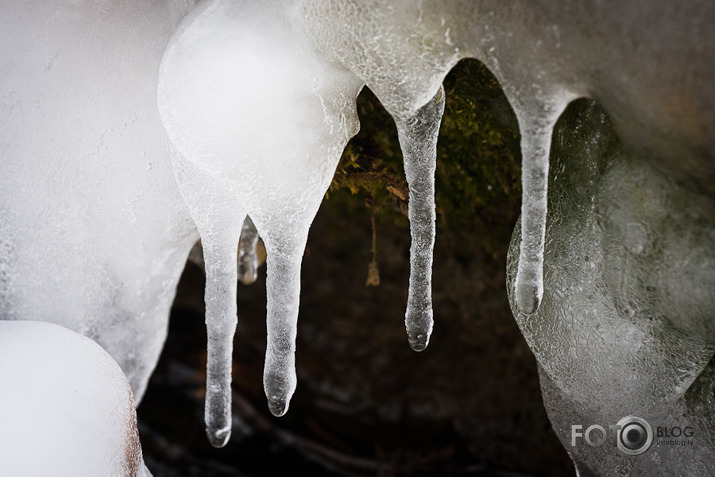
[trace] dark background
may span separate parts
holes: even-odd
[[[239,287],[237,332],[234,354],[234,426],[232,439],[224,449],[213,449],[202,430],[206,350],[203,309],[203,272],[193,264],[187,264],[175,299],[166,346],[138,413],[145,459],[154,476],[271,476],[298,472],[302,475],[388,476],[431,475],[510,476],[573,475],[571,462],[552,431],[541,400],[535,362],[509,310],[505,286],[506,249],[520,206],[519,138],[515,118],[496,81],[478,61],[464,61],[446,78],[447,107],[440,134],[437,180],[438,231],[433,276],[435,327],[428,349],[418,354],[409,348],[403,322],[407,296],[410,233],[405,214],[407,192],[394,124],[367,89],[358,100],[362,129],[346,150],[331,188],[312,227],[304,260],[297,351],[298,386],[287,415],[279,419],[269,415],[262,389],[263,355],[265,351],[265,266],[260,269],[256,284]],[[379,268],[380,286],[365,286],[371,261]]]

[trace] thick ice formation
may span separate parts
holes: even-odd
[[[235,261],[227,247],[236,241],[237,225],[249,213],[266,244],[268,253],[268,343],[264,384],[272,413],[283,415],[295,387],[294,354],[301,260],[310,225],[328,185],[347,140],[358,130],[355,99],[364,82],[322,54],[306,33],[316,27],[305,11],[283,2],[241,2],[221,0],[203,4],[182,23],[165,54],[159,86],[159,103],[164,123],[177,151],[174,163],[180,188],[201,234],[207,268],[207,323],[210,328],[207,425],[214,444],[225,442],[224,428],[230,421],[230,351],[235,315],[235,271],[228,269]],[[434,239],[434,178],[437,138],[445,97],[437,82],[428,96],[413,98],[393,109],[405,157],[405,168],[411,191],[410,216],[413,231],[412,266],[406,323],[412,346],[419,351],[426,347],[432,327],[431,290],[430,277]],[[220,269],[213,278],[209,270],[211,260]]]
[[[194,4],[188,0],[100,2],[57,2],[35,0],[19,2],[0,1],[0,319],[53,321],[98,341],[123,368],[139,401],[165,341],[169,311],[187,254],[198,236],[172,177],[169,145],[156,107],[156,84],[161,56],[177,23]]]
[[[702,41],[709,40],[696,18],[672,13],[664,2],[646,7],[619,4],[554,7],[550,3],[456,2],[449,5],[417,2],[304,1],[294,4],[221,1],[205,3],[188,19],[167,51],[160,87],[165,124],[179,152],[176,162],[180,177],[191,177],[182,188],[198,223],[210,215],[224,222],[228,213],[240,218],[248,211],[261,229],[277,219],[275,211],[303,217],[297,220],[305,233],[316,208],[318,191],[324,190],[326,175],[292,176],[290,180],[316,195],[301,215],[284,203],[293,200],[288,192],[262,198],[283,178],[264,173],[280,164],[293,164],[292,154],[318,150],[310,138],[296,145],[295,132],[312,129],[321,118],[332,124],[331,114],[353,114],[351,102],[344,101],[326,114],[306,116],[306,96],[323,94],[317,88],[329,83],[333,91],[351,99],[362,83],[369,86],[396,120],[411,186],[413,239],[410,295],[406,320],[412,346],[421,350],[427,344],[432,324],[429,290],[429,271],[434,230],[430,165],[420,166],[420,156],[434,160],[433,148],[441,112],[428,101],[450,68],[462,57],[475,57],[486,63],[499,78],[516,113],[522,134],[524,202],[519,266],[515,286],[516,306],[525,314],[536,312],[543,292],[542,280],[549,152],[554,124],[570,101],[580,96],[596,96],[622,121],[626,144],[636,144],[661,158],[659,127],[639,120],[646,112],[642,96],[656,97],[675,88],[681,96],[705,99],[694,107],[706,113],[712,110],[712,98],[704,94],[709,76],[693,74],[686,85],[679,81],[682,46],[677,44],[686,30]],[[273,412],[282,413],[293,386],[292,377],[270,378],[274,362],[282,367],[289,361],[272,358],[275,349],[293,349],[284,341],[278,348],[270,341],[267,360],[267,391]],[[669,145],[683,148],[683,155],[702,167],[699,145],[703,136],[693,137],[690,125],[673,124]],[[228,178],[234,182],[222,186],[229,206],[220,211],[206,207],[213,196],[201,196],[194,190]],[[326,129],[320,141],[333,140],[332,155],[319,152],[327,169],[332,171],[339,144],[350,135],[341,135],[337,142]],[[657,16],[660,37],[634,20],[643,15]],[[621,45],[638,40],[644,55],[635,58]],[[692,61],[708,59],[709,49],[687,48]],[[712,115],[699,115],[696,129],[713,130]],[[675,105],[670,115],[691,117],[692,109]],[[658,74],[653,73],[649,57],[661,57]],[[695,3],[690,7],[707,16],[712,9]],[[617,64],[615,72],[598,68],[599,62]],[[588,39],[603,36],[603,44],[594,45]],[[195,181],[201,167],[207,182]],[[663,44],[663,32],[670,33],[670,43]],[[278,299],[269,288],[269,304]],[[272,381],[283,392],[272,394]],[[270,131],[259,128],[264,124],[274,125]],[[260,146],[266,135],[272,144]],[[302,249],[304,239],[293,241]],[[222,48],[231,56],[217,55]],[[194,173],[180,172],[198,166]],[[292,339],[293,331],[280,335]],[[428,117],[423,130],[418,124]],[[289,270],[297,274],[298,263]]]
[[[226,443],[230,429],[230,380],[232,339],[236,321],[237,244],[244,218],[249,214],[267,249],[268,333],[264,383],[271,413],[282,415],[296,386],[294,356],[300,282],[300,265],[310,225],[331,180],[344,146],[359,128],[354,103],[362,85],[343,70],[320,61],[305,42],[295,11],[282,2],[249,3],[222,1],[204,2],[181,25],[164,55],[159,86],[159,105],[164,125],[177,150],[174,160],[177,182],[201,235],[207,272],[206,315],[208,334],[207,430],[214,446]]]
[[[309,31],[321,52],[362,78],[392,115],[398,117],[400,109],[424,103],[451,68],[461,58],[472,57],[484,62],[500,81],[518,119],[522,136],[524,213],[520,267],[516,283],[518,308],[524,313],[535,312],[542,292],[542,273],[549,151],[552,127],[569,102],[582,95],[596,98],[605,106],[628,147],[651,156],[654,164],[691,186],[713,193],[711,152],[715,141],[714,99],[710,86],[715,45],[708,23],[715,15],[710,4],[693,0],[675,7],[669,2],[571,2],[562,6],[546,0],[505,2],[497,0],[444,2],[380,1],[307,1],[303,2],[304,15],[313,26]]]
[[[503,86],[520,124],[523,161],[523,214],[513,300],[521,318],[537,311],[542,296],[550,148],[553,126],[569,103],[580,96],[595,97],[608,112],[626,150],[694,194],[715,197],[715,97],[710,84],[715,74],[715,7],[709,2],[605,2],[575,1],[563,5],[547,0],[425,2],[406,0],[301,0],[294,2],[246,0],[210,0],[199,5],[182,23],[165,52],[158,89],[161,118],[172,144],[171,149],[158,119],[155,92],[159,61],[179,18],[192,7],[193,1],[175,1],[51,4],[38,0],[0,6],[0,150],[0,310],[3,318],[53,320],[98,340],[122,366],[140,399],[163,342],[168,311],[185,256],[200,234],[206,263],[208,348],[207,425],[212,442],[219,446],[228,440],[230,421],[230,360],[236,317],[236,281],[241,276],[251,280],[250,253],[236,247],[242,233],[249,238],[252,220],[268,251],[268,342],[264,382],[271,412],[283,415],[295,387],[294,354],[302,256],[310,226],[347,140],[356,132],[355,97],[365,84],[373,91],[397,123],[410,189],[412,235],[410,289],[406,320],[411,345],[418,350],[426,347],[432,327],[430,276],[434,238],[434,150],[444,102],[440,87],[446,73],[462,58],[477,58],[487,65]],[[626,226],[624,238],[636,245],[649,229]],[[677,305],[689,307],[700,298],[690,297]]]
[[[125,376],[114,360],[92,340],[54,324],[28,321],[0,321],[0,393],[2,404],[0,408],[0,476],[49,476],[104,475],[142,477],[151,475],[144,465],[138,432],[132,392]]]
[[[715,412],[712,407],[715,342],[715,324],[711,318],[715,303],[715,206],[714,199],[686,189],[639,158],[625,152],[601,109],[583,100],[571,110],[562,123],[554,145],[547,229],[544,303],[534,316],[519,313],[512,281],[516,275],[520,229],[516,228],[509,252],[510,300],[517,322],[539,363],[544,402],[557,434],[574,461],[580,475],[627,475],[631,476],[712,475],[715,465]],[[650,449],[638,456],[627,455],[614,445],[611,434],[606,445],[591,447],[582,439],[573,446],[572,425],[587,427],[596,424],[608,429],[631,414],[648,420],[656,437]],[[690,445],[670,445],[662,441],[691,441]],[[601,436],[594,430],[594,440]]]
[[[441,3],[404,1],[378,1],[368,2],[336,1],[332,2],[304,1],[304,15],[314,27],[309,30],[319,50],[360,77],[375,94],[399,124],[406,111],[422,104],[440,84],[450,69],[462,58],[477,58],[487,65],[501,82],[518,118],[522,134],[525,229],[522,251],[523,257],[518,283],[520,308],[530,312],[536,310],[542,292],[541,277],[549,149],[552,127],[570,100],[584,94],[581,84],[568,84],[559,78],[567,65],[549,55],[558,53],[559,46],[551,45],[552,21],[563,21],[551,7],[520,7],[528,11],[534,28],[530,28],[523,15],[510,14],[511,9],[518,11],[517,5],[494,1]],[[420,314],[424,312],[408,309],[407,316]],[[338,30],[345,41],[336,37]]]

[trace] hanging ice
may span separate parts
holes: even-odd
[[[97,339],[123,367],[139,399],[163,344],[169,307],[186,253],[200,234],[206,255],[208,350],[207,422],[212,443],[225,444],[230,424],[230,356],[236,317],[237,262],[247,263],[235,248],[250,216],[268,251],[268,344],[264,384],[272,413],[284,414],[295,385],[294,356],[301,259],[309,228],[345,143],[356,132],[355,96],[367,84],[397,122],[410,187],[413,234],[412,265],[406,323],[412,347],[424,349],[432,326],[429,271],[434,238],[433,181],[435,140],[443,106],[440,86],[447,72],[462,58],[478,58],[497,76],[517,116],[522,136],[524,196],[521,241],[513,295],[520,318],[538,311],[542,291],[549,148],[553,126],[570,101],[581,96],[595,97],[609,114],[628,154],[639,158],[686,190],[711,198],[715,195],[715,124],[713,2],[618,2],[508,2],[493,0],[444,2],[320,0],[279,1],[213,0],[201,4],[183,23],[165,53],[159,86],[161,114],[173,147],[173,161],[156,109],[155,89],[159,58],[177,21],[194,3],[175,0],[115,2],[98,8],[91,2],[56,5],[39,0],[0,4],[0,285],[1,318],[54,320]],[[635,246],[644,232],[636,224],[623,236]],[[680,323],[702,331],[703,324]]]
[[[405,118],[395,118],[404,159],[404,166],[409,188],[409,216],[412,238],[410,253],[410,277],[406,318],[405,322],[410,344],[415,351],[422,351],[427,347],[433,326],[433,317],[431,289],[431,276],[436,218],[434,197],[435,193],[434,186],[436,166],[436,150],[439,127],[444,110],[445,100],[444,92],[441,87],[438,95],[429,101],[412,116]]]
[[[532,314],[538,309],[543,293],[543,264],[548,185],[549,157],[553,128],[571,98],[552,97],[542,101],[528,101],[524,107],[518,103],[514,105],[518,120],[521,134],[521,151],[525,159],[522,163],[522,202],[521,235],[519,268],[515,278],[515,298],[517,307],[523,314]]]
[[[220,1],[206,3],[195,12],[176,36],[165,57],[161,85],[163,118],[178,152],[175,166],[184,197],[203,236],[214,234],[248,212],[267,241],[270,280],[272,250],[282,249],[281,277],[295,277],[269,289],[269,342],[266,360],[265,386],[272,412],[282,415],[295,385],[292,369],[298,290],[296,284],[305,236],[329,174],[294,175],[291,180],[305,189],[300,195],[315,192],[315,199],[305,201],[304,214],[299,212],[288,188],[272,191],[277,184],[284,186],[286,169],[276,164],[298,165],[297,153],[306,155],[331,173],[339,150],[351,134],[342,134],[338,142],[332,136],[336,122],[330,115],[354,115],[352,100],[363,83],[370,87],[397,122],[410,187],[413,231],[412,266],[406,323],[412,347],[419,350],[426,346],[432,325],[429,271],[434,237],[433,180],[435,142],[443,105],[431,102],[448,70],[461,58],[475,57],[485,62],[500,80],[518,118],[522,136],[524,198],[519,268],[515,280],[516,307],[525,315],[537,311],[543,291],[543,264],[549,155],[553,127],[568,103],[579,96],[596,95],[624,119],[642,115],[642,106],[629,95],[612,94],[629,88],[618,83],[622,75],[597,74],[589,65],[595,55],[584,55],[582,37],[591,34],[577,21],[597,19],[595,28],[611,31],[616,39],[624,24],[641,10],[613,5],[588,11],[540,6],[524,17],[515,6],[489,2],[456,2],[450,5],[376,1],[364,8],[345,2],[304,1],[291,4]],[[670,77],[656,80],[633,65],[630,57],[615,56],[620,68],[655,91],[673,84]],[[332,127],[311,137],[316,117]],[[319,97],[323,113],[307,115],[312,100]],[[290,230],[290,248],[274,246]],[[638,139],[657,141],[657,134],[637,132]],[[272,124],[271,131],[257,130],[259,124]],[[319,166],[303,162],[303,173]],[[293,139],[298,130],[305,136],[302,142]],[[351,41],[335,41],[336,32]],[[317,147],[330,143],[329,154]],[[213,323],[220,310],[216,309],[208,320]],[[213,183],[210,194],[201,191]],[[282,222],[277,231],[266,230]],[[222,49],[231,55],[216,55]]]
[[[242,227],[241,234],[238,245],[238,279],[242,284],[247,285],[254,283],[257,277],[257,272],[261,263],[258,257],[257,248],[259,236],[250,217],[246,217]],[[194,245],[189,254],[188,259],[199,267],[205,274],[205,262],[201,242],[199,241]]]
[[[280,2],[262,3],[259,10],[250,2],[215,1],[202,5],[181,25],[165,54],[159,87],[161,116],[177,151],[174,164],[181,190],[201,234],[207,267],[207,324],[209,328],[209,355],[207,427],[214,444],[222,445],[229,420],[230,369],[229,364],[235,309],[232,260],[227,248],[236,234],[237,220],[249,213],[266,244],[268,255],[268,344],[264,381],[270,409],[276,415],[284,414],[295,385],[294,358],[295,323],[298,313],[300,264],[308,230],[346,141],[358,130],[354,100],[364,82],[319,55],[320,46],[300,36],[315,26],[303,22],[311,15]],[[431,280],[432,249],[434,242],[434,178],[437,136],[444,105],[444,93],[433,79],[420,86],[419,95],[399,88],[391,111],[396,118],[411,192],[410,215],[413,232],[412,267],[406,323],[412,346],[419,351],[426,347],[432,327]],[[210,260],[222,271],[211,275]],[[283,24],[280,33],[273,26]]]
[[[604,112],[593,103],[582,101],[571,110],[560,127],[552,159],[554,183],[549,195],[544,303],[536,314],[527,317],[517,309],[514,282],[519,259],[519,227],[514,230],[508,265],[510,301],[518,324],[538,362],[544,402],[557,434],[574,461],[580,475],[626,475],[633,476],[710,475],[715,467],[715,442],[712,437],[715,415],[712,408],[715,337],[711,311],[715,308],[715,250],[714,201],[676,184],[644,161],[623,150]],[[573,445],[572,425],[600,425],[607,429],[629,415],[642,416],[656,429],[690,428],[692,444],[677,448],[658,438],[638,457],[626,455],[616,445]]]
[[[542,40],[529,37],[519,17],[505,13],[510,6],[492,2],[455,2],[449,5],[427,3],[374,1],[369,8],[355,8],[352,2],[325,3],[317,1],[305,1],[302,10],[313,26],[309,31],[320,51],[360,77],[377,96],[396,121],[405,158],[405,169],[414,167],[410,155],[405,121],[432,96],[449,70],[462,58],[474,57],[484,61],[501,81],[517,115],[522,133],[524,212],[523,259],[517,283],[520,309],[530,313],[537,309],[542,291],[543,238],[546,204],[549,148],[553,126],[566,105],[578,95],[580,85],[567,85],[554,79],[561,73],[550,66],[563,66],[547,58]],[[416,251],[432,247],[417,245],[423,241],[429,244],[428,232],[420,223],[429,216],[424,206],[414,206],[421,212],[410,215],[413,232],[413,251],[407,319],[408,333],[414,349],[423,349],[429,338],[431,307],[429,292],[429,272],[423,280],[417,278],[431,268],[431,259]],[[433,193],[429,180],[420,179],[409,185],[411,197],[427,197]],[[431,133],[414,134],[425,152],[433,148]],[[353,42],[334,42],[334,32],[340,30]],[[536,11],[538,21],[549,22],[548,11]],[[434,110],[432,119],[437,131],[441,114]],[[411,329],[417,321],[422,323],[420,332]],[[526,61],[533,68],[523,68]],[[502,24],[493,24],[496,17]],[[418,36],[421,41],[410,41]]]
[[[159,85],[159,106],[164,124],[177,152],[173,160],[178,184],[201,235],[207,272],[206,313],[208,332],[207,431],[213,445],[224,445],[230,432],[230,371],[232,340],[236,319],[236,246],[244,219],[248,213],[264,241],[267,250],[268,330],[264,383],[271,413],[283,415],[296,385],[294,357],[300,281],[300,266],[309,228],[346,143],[358,128],[354,102],[362,84],[344,71],[320,61],[302,37],[296,11],[282,2],[260,2],[260,8],[251,3],[215,1],[202,4],[181,25],[164,55]]]
[[[83,336],[51,323],[25,321],[0,321],[0,394],[2,401],[0,408],[0,450],[0,476],[40,476],[111,475],[137,477],[151,477],[143,462],[132,393],[126,378],[117,364],[100,346]]]

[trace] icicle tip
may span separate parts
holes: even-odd
[[[220,448],[224,447],[228,442],[230,438],[231,434],[231,426],[230,426],[215,430],[208,427],[206,431],[208,439],[210,443],[213,447]]]
[[[430,337],[430,333],[424,333],[422,332],[413,334],[408,332],[408,341],[410,346],[414,351],[419,352],[423,351],[428,347]]]
[[[520,313],[528,316],[537,312],[542,298],[543,288],[535,284],[524,283],[520,283],[518,277],[517,278],[515,293],[517,308]]]
[[[416,307],[408,303],[405,322],[409,345],[414,351],[419,352],[424,351],[428,346],[432,331],[434,321],[431,306],[425,306],[421,308]]]
[[[424,351],[427,347],[429,342],[429,338],[425,337],[422,335],[418,335],[417,337],[408,339],[410,346],[414,351],[419,352]]]
[[[257,277],[257,266],[255,262],[255,257],[246,256],[240,258],[238,264],[238,273],[239,281],[244,285],[251,285],[256,281]]]
[[[271,413],[273,415],[276,417],[281,417],[287,413],[289,405],[289,401],[287,399],[276,396],[268,397],[268,406]]]

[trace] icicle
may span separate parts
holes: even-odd
[[[301,262],[307,239],[307,227],[303,234],[297,235],[283,227],[279,227],[277,236],[264,236],[267,250],[267,345],[264,369],[264,388],[270,412],[276,416],[282,416],[287,412],[290,400],[295,390],[297,381],[295,367],[295,346],[299,306]]]
[[[191,163],[179,153],[174,152],[172,159],[177,182],[183,197],[200,235],[206,274],[205,295],[205,319],[207,331],[207,373],[205,407],[206,432],[211,445],[222,448],[228,442],[231,432],[231,381],[233,340],[237,323],[238,253],[237,245],[246,213],[232,195],[231,183],[220,179]]]
[[[241,237],[238,244],[238,279],[242,284],[247,285],[253,284],[257,277],[257,270],[260,265],[257,254],[257,245],[259,236],[251,219],[247,215],[242,228]],[[197,241],[193,246],[188,256],[187,260],[193,263],[206,273],[203,253],[201,241]]]
[[[560,115],[569,101],[552,101],[526,108],[515,108],[521,133],[522,171],[522,194],[521,239],[519,262],[515,285],[515,294],[518,311],[529,316],[537,311],[543,294],[543,266],[550,148],[553,129]]]
[[[207,337],[207,377],[205,411],[206,432],[211,444],[216,447],[222,447],[228,442],[231,432],[231,378],[233,339],[237,322],[237,305],[236,301],[237,285],[237,234],[223,233],[218,237],[211,235],[202,237],[206,267],[206,286],[205,293]]]
[[[433,326],[433,315],[431,295],[431,275],[435,234],[435,221],[434,180],[436,165],[436,146],[445,103],[444,91],[441,86],[438,93],[411,117],[395,119],[397,125],[399,140],[403,154],[405,171],[409,187],[409,215],[412,239],[410,251],[410,271],[408,299],[405,321],[410,346],[416,351],[422,351],[427,347]]]
[[[247,216],[242,227],[241,237],[239,242],[238,261],[238,278],[242,284],[247,285],[254,283],[257,277],[257,270],[259,266],[256,250],[258,239],[258,233],[253,222],[249,216]]]

